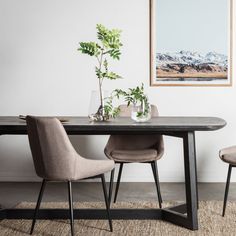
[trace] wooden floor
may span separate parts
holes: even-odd
[[[13,183],[5,182],[7,183],[0,182],[0,204],[5,207],[11,207],[22,201],[36,201],[40,186],[40,183]],[[117,201],[155,201],[157,198],[156,191],[154,183],[121,183]],[[74,201],[103,201],[103,196],[101,183],[73,183]],[[200,200],[223,200],[225,184],[223,183],[199,183],[199,194]],[[179,200],[177,201],[185,200],[185,195],[184,184],[180,183],[161,183],[161,189],[163,200]],[[43,201],[67,201],[68,198],[67,193],[67,185],[64,183],[49,183],[46,188]],[[229,200],[236,200],[236,183],[230,183]]]

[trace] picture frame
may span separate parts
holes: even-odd
[[[150,8],[150,86],[223,86],[232,86],[233,58],[233,12],[234,14],[233,0],[149,0]],[[199,13],[198,9],[201,9],[199,18],[197,17]],[[211,5],[211,9],[203,9],[210,8]]]

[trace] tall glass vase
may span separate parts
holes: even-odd
[[[90,120],[95,121],[105,121],[109,119],[109,117],[105,114],[104,107],[106,97],[108,97],[108,92],[106,91],[102,91],[100,95],[100,93],[98,90],[95,90],[91,91],[89,110],[89,114],[88,115]]]

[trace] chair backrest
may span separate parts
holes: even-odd
[[[71,179],[74,175],[75,170],[74,166],[75,160],[79,156],[73,147],[66,133],[64,128],[59,120],[55,118],[26,116],[28,136],[34,163],[35,169],[38,176],[45,179],[52,180],[67,180]]]
[[[153,148],[151,149],[156,149],[158,153],[163,153],[164,151],[164,147],[163,136],[161,135],[111,135],[105,148],[104,151],[108,158],[112,159],[112,155],[111,154],[113,150],[133,150],[148,149]],[[120,112],[119,116],[122,117],[130,117],[132,108],[125,105],[122,105],[118,108],[120,108]],[[151,105],[152,112],[152,116],[155,117],[159,115],[157,107],[155,105]]]

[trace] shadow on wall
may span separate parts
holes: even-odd
[[[106,157],[104,153],[104,148],[106,144],[109,137],[110,136],[101,136],[95,135],[91,136],[81,135],[72,135],[74,136],[70,136],[70,141],[71,139],[72,144],[78,153],[82,156],[86,158],[93,159],[106,159]]]

